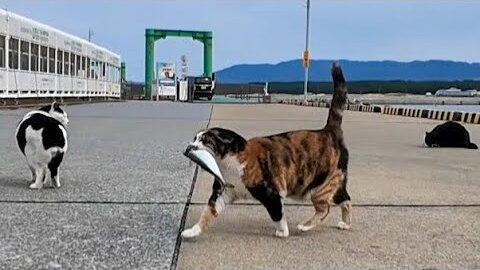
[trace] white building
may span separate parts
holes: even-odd
[[[478,94],[476,89],[472,89],[463,91],[462,90],[457,88],[452,87],[448,89],[440,89],[436,91],[435,96],[442,96],[461,97],[472,97]]]
[[[120,56],[104,48],[82,39],[0,8],[0,98],[68,97],[107,97],[120,98],[120,71],[121,61]]]

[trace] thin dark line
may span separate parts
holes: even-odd
[[[188,202],[182,201],[157,202],[139,201],[71,201],[59,200],[55,201],[39,200],[34,201],[18,200],[0,200],[0,203],[23,204],[95,204],[118,205],[183,205]],[[400,208],[402,207],[407,208],[432,208],[465,207],[480,207],[480,204],[352,204],[353,206],[358,207],[386,208],[390,207],[395,208],[395,207]],[[255,202],[241,202],[230,204],[236,206],[263,206],[259,203]],[[308,203],[286,203],[285,206],[312,206],[312,204]],[[187,204],[195,206],[201,206],[208,205],[205,203],[191,202],[191,201]],[[191,199],[190,193],[187,198]],[[196,174],[198,169],[197,167],[195,172]],[[195,180],[196,183],[196,177]]]
[[[214,105],[212,104],[209,117],[208,122],[206,127],[209,128],[210,124],[212,118]]]
[[[181,234],[184,229],[188,212],[196,182],[198,173],[198,166],[196,166],[193,179],[192,178],[192,183],[191,187],[183,213],[178,233],[176,241],[176,243],[171,263],[170,270],[176,270],[182,239]],[[208,128],[209,127],[213,112],[213,109],[214,105],[212,105],[211,108],[209,119],[206,127]]]
[[[0,203],[7,203],[30,204],[101,204],[124,205],[175,205],[182,204],[186,203],[182,201],[176,202],[159,202],[137,201],[74,201],[58,200],[54,201],[40,200],[27,201],[25,200],[0,200]]]
[[[353,206],[360,207],[372,207],[385,208],[392,207],[392,208],[396,207],[401,208],[401,207],[406,208],[440,208],[461,207],[480,207],[480,204],[353,204]]]
[[[182,240],[181,234],[184,229],[188,212],[195,185],[197,177],[198,171],[198,166],[196,166],[192,183],[191,187],[183,213],[179,229],[177,236],[176,242],[170,268],[170,270],[175,270],[177,266],[177,263]]]
[[[480,207],[480,204],[352,204],[352,206],[357,207],[385,208],[391,207],[394,208],[438,208],[461,207]],[[241,203],[236,203],[230,204],[236,206],[259,206],[263,207],[263,205],[259,203],[253,202],[239,202]],[[285,203],[285,206],[312,206],[312,203]],[[190,205],[199,206],[208,204],[204,203],[199,203],[191,202]]]

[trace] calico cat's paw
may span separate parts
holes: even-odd
[[[337,225],[337,228],[341,230],[348,230],[350,229],[350,225],[349,225],[346,223],[342,221],[339,221]]]
[[[310,230],[315,226],[311,225],[298,224],[297,227],[298,230],[304,232],[306,232]]]
[[[184,230],[181,234],[182,237],[187,238],[192,238],[196,237],[200,235],[202,231],[199,225],[195,224],[192,228]]]

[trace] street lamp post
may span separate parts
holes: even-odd
[[[91,42],[91,39],[94,34],[92,30],[90,29],[92,28],[89,28],[88,37],[88,41]]]
[[[307,97],[308,79],[309,59],[309,53],[308,49],[309,41],[309,25],[310,5],[310,0],[306,0],[307,7],[306,22],[306,41],[304,55],[305,78],[304,83],[304,103],[308,102],[307,101]]]

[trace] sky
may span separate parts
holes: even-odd
[[[145,28],[213,31],[214,63],[214,71],[238,64],[277,63],[302,57],[305,46],[305,22],[306,6],[304,0],[278,0],[274,1],[234,0],[213,1],[195,0],[158,1],[148,0],[98,0],[8,1],[0,0],[0,7],[86,39],[90,28],[94,32],[92,41],[120,55],[127,65],[127,76],[129,80],[144,81],[145,51]],[[311,0],[310,38],[310,53],[312,59],[389,60],[405,61],[439,59],[472,62],[480,62],[480,1],[443,0],[429,1],[405,0],[401,1],[387,0],[364,1],[360,0]],[[187,55],[190,76],[203,73],[203,48],[201,43],[187,38],[170,38],[156,42],[156,62],[180,63],[181,55]]]

